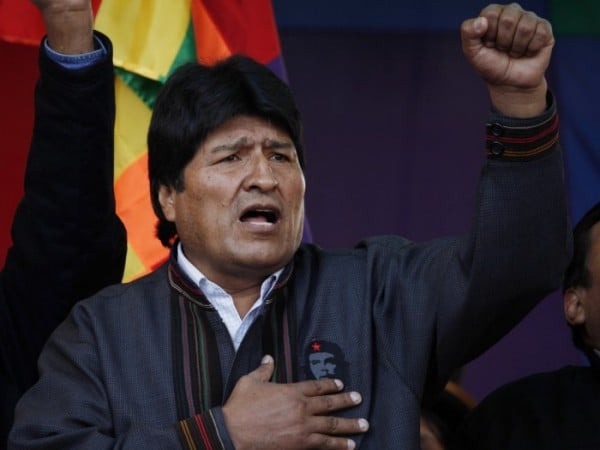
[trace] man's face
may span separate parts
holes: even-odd
[[[175,223],[185,254],[192,263],[210,279],[225,288],[235,288],[250,279],[258,281],[284,266],[291,259],[301,240],[303,226],[305,181],[293,143],[287,132],[263,119],[249,116],[237,116],[227,121],[208,135],[194,157],[183,171],[184,188],[180,193],[170,187],[162,186],[159,193],[160,202],[167,219]]]
[[[582,289],[583,301],[583,306],[585,310],[585,327],[587,336],[591,345],[600,350],[600,222],[594,225],[590,230],[589,236],[590,240],[590,247],[588,252],[586,265],[591,277],[591,283],[589,288]]]
[[[310,368],[316,380],[329,376],[335,375],[336,364],[334,362],[334,354],[327,352],[317,352],[309,355]]]

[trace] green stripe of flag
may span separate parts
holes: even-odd
[[[168,77],[175,69],[183,64],[196,61],[196,46],[193,27],[190,20],[184,39],[174,60],[166,76],[160,78],[158,81],[150,79],[118,67],[115,70],[117,75],[121,78],[124,83],[128,85],[149,108],[152,109],[159,91],[162,85]]]

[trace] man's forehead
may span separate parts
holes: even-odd
[[[316,353],[311,353],[309,356],[312,358],[319,359],[323,359],[330,358],[334,356],[332,353],[326,352],[314,352]]]
[[[592,240],[600,239],[600,221],[598,222],[596,222],[590,229],[590,237],[594,239]]]
[[[218,129],[208,135],[201,145],[200,149],[204,149],[205,152],[212,153],[222,151],[237,150],[258,145],[266,147],[294,148],[293,142],[289,136],[284,132],[271,128],[253,129],[242,127],[232,127],[224,129]]]
[[[291,139],[286,130],[269,120],[258,117],[241,115],[243,116],[236,116],[227,120],[209,134],[207,138],[219,139],[235,141],[244,138],[248,139],[264,138],[268,137],[282,139]]]
[[[590,228],[589,233],[589,239],[590,247],[594,248],[598,251],[600,251],[600,222],[597,222]]]
[[[598,222],[592,226],[589,232],[589,245],[590,243],[589,251],[587,257],[587,262],[589,269],[595,273],[595,277],[600,277],[600,222]]]

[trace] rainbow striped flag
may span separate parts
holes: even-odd
[[[117,212],[127,228],[128,236],[128,249],[124,280],[131,280],[147,273],[163,262],[169,253],[155,236],[156,219],[150,203],[147,164],[146,136],[152,109],[159,88],[172,71],[185,62],[198,61],[209,64],[235,53],[245,54],[268,66],[286,81],[278,34],[270,0],[92,0],[95,16],[95,28],[109,36],[114,43],[114,61],[116,69],[115,180]],[[44,33],[43,23],[37,10],[30,2],[22,0],[0,0],[0,38],[8,41],[38,45]],[[305,240],[310,240],[310,232],[306,225]]]

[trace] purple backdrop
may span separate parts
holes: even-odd
[[[304,118],[307,161],[307,211],[315,242],[324,247],[350,246],[367,235],[391,233],[400,234],[414,240],[427,240],[441,235],[462,233],[468,230],[473,210],[478,175],[483,159],[484,122],[488,111],[488,100],[484,86],[463,59],[458,32],[434,33],[363,33],[344,31],[304,31],[283,29],[281,33],[283,53],[291,86],[297,97]],[[478,399],[505,382],[536,371],[553,369],[567,363],[579,362],[580,358],[571,345],[568,329],[564,323],[560,295],[553,295],[541,304],[509,335],[463,370],[463,385]]]

